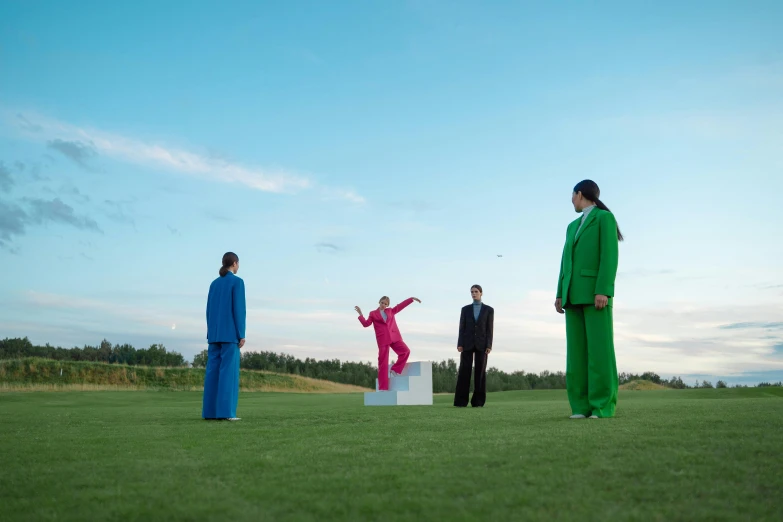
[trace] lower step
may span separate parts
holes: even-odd
[[[364,406],[390,406],[413,405],[433,405],[433,400],[432,393],[418,393],[403,391],[378,391],[374,392],[368,392],[364,393]]]

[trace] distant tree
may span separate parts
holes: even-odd
[[[704,380],[702,383],[701,388],[713,388],[713,386],[711,382]]]
[[[662,382],[664,385],[670,388],[679,389],[685,389],[689,387],[680,377],[674,376],[667,381]]]
[[[205,368],[207,363],[208,357],[208,350],[203,350],[203,351],[195,355],[193,361],[192,366],[195,368]]]
[[[716,385],[716,388],[727,388],[727,384],[724,381],[720,380],[719,380]]]

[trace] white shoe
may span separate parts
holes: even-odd
[[[241,418],[233,417],[234,418],[229,418],[226,420],[231,421],[237,421],[241,420]]]
[[[570,415],[570,419],[584,419],[586,418],[585,415],[580,414],[576,414],[571,416]]]
[[[599,417],[594,415],[592,415],[588,418],[593,419],[599,419]]]

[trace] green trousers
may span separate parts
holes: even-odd
[[[572,306],[565,309],[566,317],[567,357],[566,380],[567,394],[573,414],[594,415],[600,418],[613,417],[615,413],[618,393],[618,378],[614,348],[612,306],[607,306],[600,310],[591,305]]]

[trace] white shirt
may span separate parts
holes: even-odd
[[[576,234],[578,235],[579,231],[580,231],[582,226],[586,219],[589,214],[595,206],[596,205],[591,205],[589,206],[584,209],[583,208],[581,221]]]

